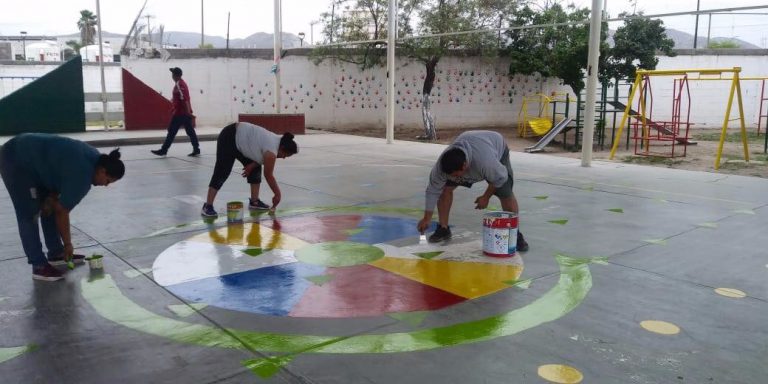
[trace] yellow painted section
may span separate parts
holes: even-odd
[[[297,250],[309,244],[307,242],[272,229],[255,223],[245,223],[243,224],[228,225],[193,237],[188,240],[195,241],[206,242],[229,245],[243,245],[251,247],[259,247],[265,249]]]
[[[666,335],[674,335],[680,333],[680,328],[676,325],[672,323],[663,321],[653,320],[645,320],[640,323],[641,327],[651,332]]]
[[[735,298],[742,298],[746,297],[746,293],[740,290],[731,288],[716,288],[715,291],[718,294],[726,297]]]
[[[572,384],[581,383],[583,379],[583,376],[581,372],[574,368],[566,365],[552,364],[546,364],[548,365],[543,365],[538,368],[538,375],[544,379],[553,383],[564,384]]]
[[[516,280],[522,272],[522,265],[508,265],[442,260],[420,260],[385,257],[368,264],[421,283],[446,291],[465,298],[472,299],[493,293],[509,287],[504,281]]]

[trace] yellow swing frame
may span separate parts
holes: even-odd
[[[635,95],[643,95],[643,77],[648,76],[681,76],[697,74],[697,77],[689,76],[687,81],[706,80],[722,80],[731,81],[730,91],[716,157],[714,167],[717,171],[720,165],[723,147],[727,133],[734,97],[737,99],[739,116],[736,120],[740,121],[741,134],[745,161],[749,163],[749,155],[747,135],[744,116],[740,73],[742,67],[734,67],[730,69],[690,69],[668,70],[637,70],[635,80],[619,127],[613,143],[609,158],[613,159],[621,139],[623,130],[628,120]],[[648,128],[646,118],[646,106],[645,97],[639,96],[643,134],[647,138]],[[729,77],[723,77],[724,74],[733,74]]]

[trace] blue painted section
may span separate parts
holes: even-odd
[[[348,241],[371,244],[381,243],[420,235],[416,229],[418,220],[407,218],[401,218],[381,216],[363,216],[357,228],[363,228],[364,230],[349,237]],[[434,221],[427,232],[432,232],[437,227]]]
[[[291,263],[216,277],[208,278],[166,287],[173,293],[189,301],[206,303],[210,305],[230,310],[277,316],[286,316],[301,298],[312,284],[303,277],[321,275],[325,274],[325,267],[299,263]]]

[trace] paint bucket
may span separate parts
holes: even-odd
[[[103,257],[104,256],[95,254],[85,259],[88,261],[89,267],[92,270],[99,270],[103,269]]]
[[[518,229],[518,217],[514,212],[497,211],[486,213],[483,218],[483,252],[486,256],[497,257],[511,257],[515,255]]]
[[[227,223],[242,223],[244,214],[244,204],[239,201],[232,201],[227,203]]]

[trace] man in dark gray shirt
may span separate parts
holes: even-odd
[[[509,151],[502,135],[492,131],[469,131],[460,134],[442,154],[430,173],[430,178],[426,193],[424,215],[418,224],[419,233],[424,233],[431,222],[435,205],[438,209],[439,226],[429,238],[429,242],[440,242],[451,238],[451,232],[448,224],[454,189],[459,186],[471,187],[472,184],[484,180],[488,182],[488,186],[484,193],[475,200],[475,209],[485,209],[488,205],[491,196],[498,196],[504,211],[519,213],[519,209],[517,201],[513,193],[513,173],[509,160]],[[528,251],[528,244],[518,230],[517,249],[522,252]]]

